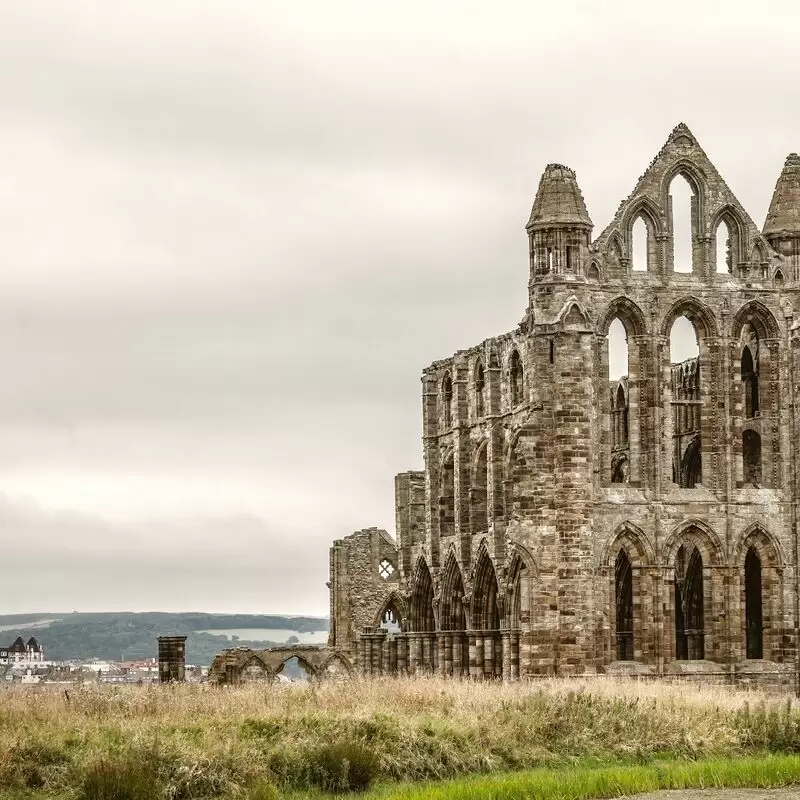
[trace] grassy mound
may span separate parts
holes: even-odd
[[[296,685],[257,685],[221,689],[209,686],[95,687],[73,691],[69,703],[61,692],[16,686],[0,689],[0,785],[23,796],[70,798],[77,800],[238,797],[270,798],[278,792],[336,792],[374,788],[381,796],[397,781],[442,781],[470,774],[507,773],[545,767],[651,765],[661,760],[686,765],[702,759],[734,759],[734,764],[751,755],[800,753],[800,706],[751,692],[611,680],[498,684],[425,679],[363,680]]]

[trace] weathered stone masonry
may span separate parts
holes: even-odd
[[[785,681],[796,673],[798,609],[798,404],[800,400],[800,325],[793,308],[800,303],[800,157],[791,154],[781,172],[763,231],[756,227],[685,125],[679,125],[597,239],[573,170],[551,163],[541,178],[529,221],[530,269],[528,309],[516,329],[430,365],[422,376],[424,470],[396,476],[396,540],[373,528],[335,542],[331,552],[331,630],[329,646],[368,673],[438,672],[457,676],[506,677],[593,672],[759,676]],[[689,256],[678,264],[672,183],[685,180],[691,191]],[[671,364],[669,331],[681,315],[696,329],[698,356]],[[628,352],[628,375],[610,380],[608,333],[614,319],[624,325]],[[645,231],[646,243],[637,246],[634,225]]]

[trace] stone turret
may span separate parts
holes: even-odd
[[[800,155],[792,153],[787,158],[777,182],[764,226],[763,234],[775,251],[780,254],[783,260],[782,270],[775,274],[788,273],[784,276],[796,281],[800,278]]]
[[[549,164],[542,175],[526,229],[529,236],[531,282],[547,277],[581,276],[588,250],[593,224],[588,213],[573,170],[560,164]]]
[[[792,153],[787,158],[776,185],[763,229],[763,234],[776,250],[784,254],[781,244],[800,238],[800,155]]]

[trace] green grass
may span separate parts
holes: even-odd
[[[662,761],[641,765],[580,766],[551,769],[545,768],[459,779],[441,782],[404,785],[383,785],[357,797],[365,800],[523,800],[590,800],[594,798],[609,798],[668,789],[711,788],[775,788],[800,782],[800,756],[766,756],[755,758],[690,762]],[[296,797],[313,797],[307,793]]]
[[[329,797],[343,790],[367,789],[375,797],[457,796],[586,798],[667,785],[774,785],[796,779],[800,770],[800,708],[793,699],[716,687],[673,686],[648,682],[601,680],[502,684],[453,681],[433,678],[353,680],[303,685],[252,685],[223,689],[211,686],[75,687],[66,698],[63,691],[20,686],[0,688],[0,792],[6,797],[69,800],[199,800],[203,798],[270,800],[274,796]],[[554,787],[569,790],[553,796]]]

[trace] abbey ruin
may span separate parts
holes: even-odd
[[[517,328],[431,364],[422,373],[424,471],[401,472],[395,479],[397,540],[379,529],[365,529],[334,543],[330,557],[330,648],[368,674],[437,672],[457,676],[514,678],[537,675],[609,672],[619,674],[760,676],[787,682],[795,678],[798,634],[798,538],[800,370],[800,319],[793,318],[800,299],[800,157],[792,153],[780,173],[763,230],[756,227],[685,124],[676,129],[597,238],[573,170],[559,164],[545,167],[527,225],[531,270],[527,310]],[[675,321],[690,329],[693,354],[675,356]],[[679,189],[687,197],[680,220],[677,200]],[[610,368],[622,360],[621,375]]]

